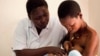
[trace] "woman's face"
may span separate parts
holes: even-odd
[[[81,20],[79,16],[75,17],[72,17],[68,16],[64,18],[63,18],[60,20],[62,25],[69,31],[67,32],[73,33],[77,32],[81,25],[80,20]]]
[[[35,10],[31,12],[30,17],[31,20],[37,28],[42,29],[46,27],[48,23],[49,19],[49,15],[48,8],[44,6],[42,6],[35,9]]]

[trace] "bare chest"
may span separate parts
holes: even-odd
[[[83,36],[75,38],[73,37],[72,41],[71,39],[72,45],[76,45],[76,44],[80,46],[80,47],[84,47],[87,41],[87,37],[88,38],[86,35],[81,35]]]

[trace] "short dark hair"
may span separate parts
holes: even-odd
[[[71,0],[65,0],[67,1],[63,1],[58,8],[58,16],[60,19],[66,17],[66,16],[77,17],[77,16],[81,11],[79,4],[75,1]]]
[[[32,10],[36,9],[37,7],[46,6],[48,8],[47,2],[44,0],[28,0],[26,4],[26,7],[28,15],[30,14]]]

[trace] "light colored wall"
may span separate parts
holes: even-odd
[[[83,15],[82,15],[84,20],[88,23],[89,23],[89,15],[88,8],[88,4],[89,0],[76,0],[79,4]]]
[[[12,38],[13,30],[15,27],[17,23],[21,18],[26,17],[25,4],[26,0],[0,0],[0,56],[11,56],[12,52],[11,53],[11,48]]]
[[[100,0],[90,0],[89,3],[89,20],[91,27],[93,27],[98,33],[100,37]],[[100,48],[99,49],[98,55],[99,54],[98,56],[100,56]],[[100,43],[99,44],[100,46]]]
[[[27,15],[25,5],[27,0],[0,0],[0,56],[11,56],[12,54],[11,46],[12,44],[12,40],[13,36],[12,38],[13,32],[13,31],[15,27],[20,20],[25,17],[27,17]],[[60,2],[64,0],[47,0],[48,4],[49,4],[49,8],[51,16],[56,17],[57,17],[57,9]],[[89,22],[88,21],[88,5],[87,7],[88,3],[88,0],[75,0],[78,1],[82,9],[83,17],[84,15],[85,21]]]

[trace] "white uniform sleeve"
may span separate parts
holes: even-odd
[[[13,50],[21,50],[27,48],[26,45],[26,36],[25,23],[26,22],[22,21],[20,22],[19,23],[16,28],[14,34],[13,46]],[[26,23],[26,24],[27,24],[28,23]]]

